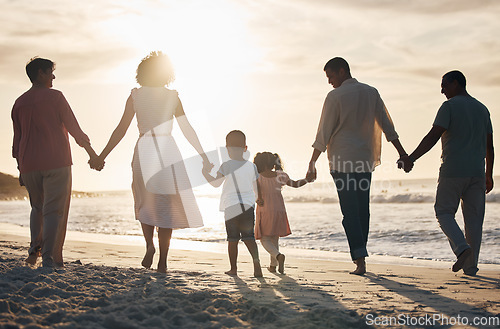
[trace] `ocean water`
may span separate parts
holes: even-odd
[[[436,180],[414,180],[412,181],[374,181],[372,185],[371,219],[368,249],[370,254],[387,255],[411,258],[442,260],[455,260],[454,255],[434,216],[433,204],[436,184]],[[342,218],[335,189],[333,183],[313,183],[298,189],[285,187],[283,191],[292,232],[290,236],[279,239],[281,245],[294,248],[344,252],[348,252],[348,246],[341,222]],[[75,231],[125,235],[142,235],[139,222],[134,219],[133,198],[130,190],[117,192],[98,192],[95,197],[76,198],[72,199],[68,229]],[[202,214],[205,226],[201,228],[177,230],[172,234],[176,238],[212,242],[225,242],[225,232],[223,214],[218,210],[220,189],[209,188],[205,186],[194,190]],[[500,264],[500,194],[490,193],[487,198],[480,263]],[[19,201],[0,201],[0,221],[29,227],[29,200]],[[457,221],[464,227],[460,209],[457,214]]]

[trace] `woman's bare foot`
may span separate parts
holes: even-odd
[[[254,277],[263,277],[262,270],[260,265],[260,261],[258,260],[254,260]]]
[[[40,252],[36,251],[28,256],[24,261],[30,265],[34,266],[36,263],[38,259],[39,256],[40,258]]]
[[[224,274],[236,276],[237,275],[237,271],[236,269],[232,269],[223,273],[226,273]]]
[[[452,267],[452,271],[454,272],[458,272],[461,268],[462,269],[467,258],[471,255],[472,251],[471,248],[469,248],[465,250],[457,257],[457,260]]]
[[[284,274],[284,269],[285,255],[283,254],[278,254],[276,257],[276,258],[278,262],[278,272],[282,274]]]
[[[155,250],[154,246],[149,246],[151,247],[148,247],[145,255],[141,263],[142,266],[146,268],[150,268],[152,264],[153,260],[153,255],[154,257]]]
[[[365,259],[366,258],[362,257],[357,259],[354,262],[356,265],[357,266],[355,270],[351,272],[349,272],[350,274],[359,275],[364,275],[366,272],[366,264]]]
[[[271,266],[267,267],[268,271],[272,273],[276,273],[276,266]]]
[[[157,270],[155,270],[159,273],[167,273],[167,267],[165,266],[158,266]]]

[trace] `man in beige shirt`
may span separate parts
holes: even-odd
[[[351,77],[349,65],[343,58],[336,57],[327,62],[324,68],[329,83],[335,88],[327,94],[324,104],[316,138],[313,145],[314,149],[307,174],[308,180],[314,180],[316,176],[315,163],[322,152],[327,151],[331,171],[337,190],[343,218],[342,224],[345,230],[349,245],[352,259],[357,267],[351,274],[363,275],[366,271],[365,259],[368,255],[366,247],[369,230],[369,209],[371,176],[376,166],[380,164],[381,150],[381,135],[383,131],[387,139],[394,145],[401,158],[408,156],[401,144],[389,114],[377,90],[370,86],[359,82]],[[403,168],[407,170],[412,168]]]

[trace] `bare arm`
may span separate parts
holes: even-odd
[[[286,185],[291,187],[298,188],[307,184],[308,182],[306,178],[298,180],[297,181],[290,179],[286,182]]]
[[[19,146],[21,138],[21,131],[20,126],[15,115],[13,110],[11,115],[13,123],[14,134],[13,141],[12,151],[12,155],[16,160],[17,166],[18,171],[19,169]],[[19,173],[19,182],[20,186],[24,186],[20,172]]]
[[[486,164],[486,193],[488,193],[492,190],[494,185],[493,178],[493,174],[494,154],[493,139],[492,134],[488,134],[487,137],[487,143]]]
[[[394,140],[391,140],[391,142],[396,149],[399,155],[398,164],[398,168],[401,168],[405,170],[405,172],[410,172],[413,167],[413,163],[410,159],[399,140],[399,138],[398,138]]]
[[[400,158],[404,156],[408,155],[404,149],[402,145],[399,140],[399,138],[397,139],[391,141],[391,142],[396,149],[400,157]]]
[[[264,204],[264,202],[262,196],[260,185],[258,180],[256,180],[257,193],[258,195],[256,202],[259,206],[263,206]]]
[[[319,150],[315,148],[314,148],[309,165],[308,170],[306,174],[306,180],[309,181],[313,181],[317,178],[317,174],[315,166],[315,164],[322,152]]]
[[[442,134],[447,130],[442,127],[434,125],[427,135],[424,137],[416,149],[412,153],[409,157],[412,163],[414,162],[430,150],[437,142],[441,138]]]
[[[203,168],[202,173],[205,178],[211,185],[215,187],[219,187],[223,182],[224,181],[224,177],[221,172],[217,172],[217,176],[215,177],[214,177],[210,174],[208,170],[204,169]]]
[[[83,142],[81,146],[85,149],[90,158],[94,158],[98,156],[97,155],[93,148],[92,148],[90,143],[88,142]]]
[[[175,115],[176,118],[183,134],[189,142],[195,149],[203,159],[204,163],[209,163],[208,157],[206,155],[202,147],[197,135],[195,131],[189,122],[187,118],[183,109],[182,103],[179,100],[179,104],[176,110]]]
[[[99,156],[99,158],[103,161],[122,139],[125,135],[135,114],[133,106],[133,101],[131,95],[127,100],[124,112],[121,119],[119,123],[113,132],[106,146]]]
[[[88,141],[83,141],[80,146],[84,148],[89,156],[90,160],[89,159],[89,164],[91,164],[91,168],[99,171],[103,169],[104,165],[104,163],[101,164],[101,163],[98,158],[98,156]]]

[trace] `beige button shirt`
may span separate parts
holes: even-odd
[[[380,165],[381,151],[381,134],[383,130],[388,142],[399,138],[389,114],[377,90],[371,86],[358,82],[355,78],[344,80],[341,86],[329,92],[325,100],[315,142],[312,146],[322,152],[327,151],[331,170],[347,173],[356,172],[373,172],[376,166]]]

